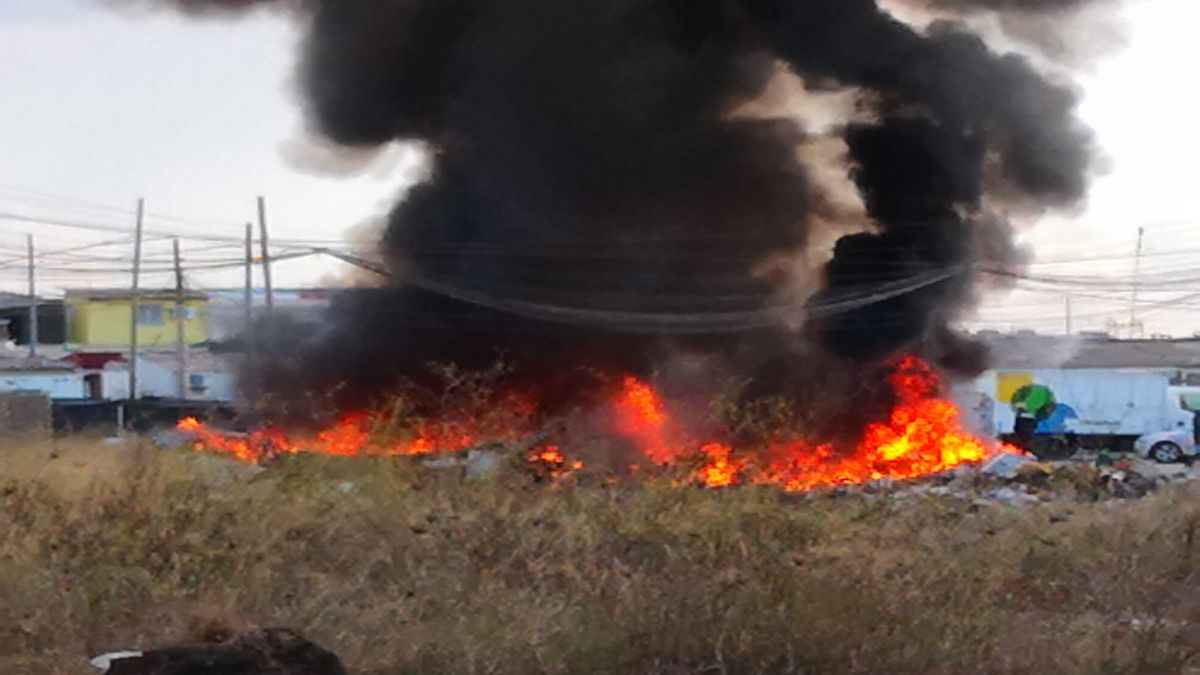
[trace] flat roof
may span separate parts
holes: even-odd
[[[990,368],[995,369],[1077,369],[1094,368],[1200,369],[1200,339],[1166,339],[1124,340],[1100,336],[1053,336],[1020,333],[990,336],[979,335],[991,350]]]
[[[127,288],[97,288],[95,289],[67,289],[64,296],[68,300],[74,299],[95,300],[116,300],[131,299],[132,291]],[[176,289],[151,288],[153,289],[139,289],[138,296],[143,299],[175,299]],[[208,300],[208,294],[200,291],[192,290],[184,290],[184,300]]]

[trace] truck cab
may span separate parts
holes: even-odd
[[[1190,461],[1200,453],[1200,387],[1192,386],[1170,386],[1168,390],[1169,405],[1172,410],[1173,425],[1171,429],[1146,433],[1136,439],[1132,449],[1140,455],[1162,463],[1172,463]]]

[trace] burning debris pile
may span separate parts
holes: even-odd
[[[803,440],[780,441],[761,448],[735,448],[730,443],[690,437],[669,412],[669,406],[654,388],[632,376],[624,378],[620,392],[606,405],[611,435],[625,440],[639,451],[640,465],[693,467],[688,481],[716,488],[745,483],[778,486],[787,491],[804,491],[815,487],[858,484],[887,479],[901,480],[941,473],[1016,449],[982,440],[963,430],[956,405],[937,396],[939,382],[929,365],[913,356],[897,362],[890,379],[898,402],[886,420],[871,424],[855,448]],[[585,470],[586,463],[548,440],[551,434],[534,432],[535,420],[523,419],[507,436],[523,439],[512,444],[478,436],[466,423],[452,432],[420,430],[413,437],[397,440],[396,434],[387,432],[387,420],[381,415],[358,413],[347,415],[331,428],[298,438],[273,427],[243,435],[221,433],[190,417],[178,425],[195,449],[226,454],[243,461],[259,463],[280,455],[308,453],[342,456],[370,455],[423,457],[463,453],[486,446],[518,456],[539,475],[554,478]]]
[[[1019,262],[1007,218],[1075,205],[1085,196],[1093,148],[1091,132],[1076,118],[1076,94],[1021,55],[998,52],[968,27],[980,16],[1037,18],[1066,31],[1071,10],[1088,2],[804,0],[295,0],[173,0],[187,10],[240,10],[271,5],[292,7],[307,25],[301,77],[313,126],[335,142],[358,149],[415,141],[429,149],[428,175],[392,210],[379,245],[390,279],[384,287],[347,292],[332,308],[320,335],[281,338],[259,348],[243,379],[251,401],[286,401],[273,416],[313,417],[290,394],[336,391],[339,410],[372,410],[401,386],[424,383],[430,362],[481,370],[501,356],[517,365],[516,384],[542,419],[580,409],[610,409],[614,434],[628,438],[652,464],[669,464],[696,454],[707,458],[699,474],[706,483],[763,482],[791,488],[925,474],[986,457],[990,448],[959,429],[955,407],[939,397],[934,370],[960,375],[981,370],[986,355],[950,328],[971,306],[983,273]],[[718,379],[742,381],[741,397],[787,396],[800,408],[834,400],[802,441],[769,443],[752,453],[672,419],[648,383],[657,373],[668,387],[675,363],[699,358],[708,376],[682,384],[715,396]],[[469,448],[476,437],[421,433],[399,445],[376,446],[366,432],[373,418],[353,415],[303,441],[269,428],[236,441],[197,433],[200,442],[252,461],[264,452],[419,454]],[[802,85],[801,109],[833,91],[853,101],[830,123],[809,129],[793,115],[748,113],[780,79]],[[581,382],[583,370],[605,372],[621,391]],[[831,161],[846,185],[832,187],[815,178]],[[859,204],[847,213],[843,192],[851,191]]]

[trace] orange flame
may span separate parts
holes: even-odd
[[[270,427],[247,434],[229,434],[212,429],[194,417],[185,418],[178,423],[176,428],[192,436],[194,449],[227,454],[245,462],[258,463],[275,455],[309,453],[336,456],[378,455],[383,456],[412,456],[464,450],[475,443],[470,434],[439,430],[428,430],[412,439],[404,442],[376,440],[373,429],[383,423],[382,417],[364,413],[350,413],[343,416],[335,425],[311,435],[295,437],[275,427]]]
[[[584,462],[576,460],[568,462],[558,446],[550,445],[538,450],[534,450],[527,455],[526,460],[531,464],[542,467],[553,477],[561,476],[572,472],[581,471],[584,467]]]
[[[694,458],[698,463],[692,479],[706,486],[721,487],[745,483],[772,485],[794,492],[822,486],[866,483],[882,479],[908,479],[942,472],[1004,452],[1021,452],[1015,448],[982,440],[963,429],[959,408],[951,401],[936,396],[942,385],[932,367],[914,356],[899,360],[890,378],[897,402],[886,419],[868,425],[855,448],[836,448],[830,444],[802,440],[771,444],[764,448],[737,450],[721,442],[689,439],[671,416],[661,396],[652,386],[634,377],[624,377],[621,390],[610,403],[613,432],[631,441],[653,463],[667,465]],[[476,439],[491,440],[486,431],[449,424],[424,426],[415,437],[401,442],[374,431],[385,423],[383,416],[351,412],[329,428],[297,438],[273,426],[247,434],[227,434],[211,429],[195,418],[182,419],[177,428],[191,436],[196,449],[223,453],[254,464],[279,454],[313,453],[340,456],[372,455],[413,456],[465,450],[476,444]],[[544,475],[559,476],[583,469],[583,462],[569,461],[558,446],[549,445],[530,451],[524,458]],[[510,419],[531,418],[535,409],[522,407]]]
[[[670,464],[686,453],[681,445],[672,441],[676,431],[659,394],[649,385],[630,375],[623,380],[623,389],[613,404],[615,428],[616,433],[631,440],[646,457],[656,464]]]
[[[938,377],[926,363],[915,357],[906,357],[898,363],[890,379],[898,400],[887,420],[869,425],[857,447],[847,452],[839,452],[829,444],[813,445],[803,440],[771,447],[766,453],[770,460],[754,475],[745,477],[751,482],[776,485],[790,491],[808,490],[820,486],[858,484],[885,479],[908,479],[944,472],[962,465],[980,462],[1000,452],[1021,452],[1012,446],[987,443],[962,428],[959,408],[951,401],[933,396],[940,387]],[[709,452],[707,460],[700,470],[700,478],[705,484],[716,487],[733,483],[728,475],[731,465],[728,452]]]
[[[726,445],[715,443],[711,443],[702,447],[701,451],[706,460],[704,465],[698,471],[698,480],[711,487],[726,487],[736,483],[740,472],[746,463],[732,458],[732,450]]]

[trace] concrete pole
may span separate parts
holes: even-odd
[[[38,315],[38,303],[36,293],[35,252],[34,238],[32,234],[27,234],[28,264],[29,328],[28,326],[29,354],[30,360],[36,360],[38,353],[39,334]]]
[[[260,235],[266,308],[269,312],[273,307],[273,290],[268,230],[265,197],[259,196],[257,200]]]
[[[129,399],[133,400],[137,398],[138,334],[138,316],[140,304],[140,268],[141,264],[144,217],[144,199],[138,199],[135,231],[135,240],[131,290],[131,328],[129,362]]]
[[[187,363],[186,332],[187,308],[186,304],[179,238],[175,237],[173,241],[173,250],[175,281],[175,307],[176,343],[177,397],[181,399],[187,399],[187,376],[188,372]]]

